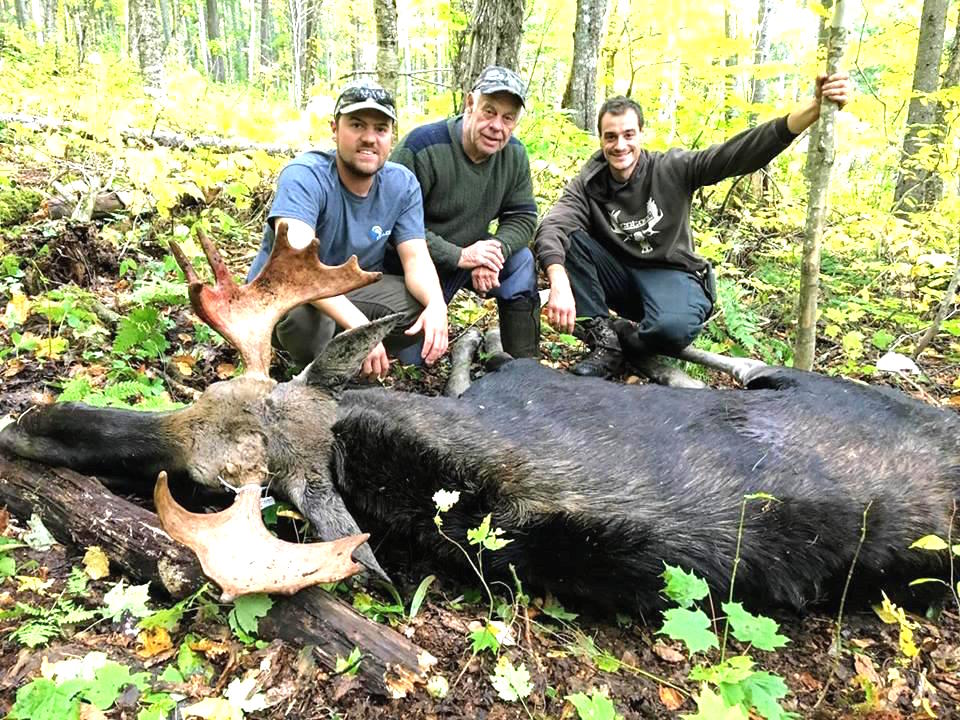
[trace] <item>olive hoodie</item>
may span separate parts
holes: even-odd
[[[698,188],[729,177],[758,171],[789,146],[796,136],[788,130],[785,116],[742,132],[724,142],[700,151],[673,149],[663,152],[650,152],[642,149],[634,172],[625,184],[616,183],[608,170],[608,164],[601,151],[594,154],[567,187],[557,204],[546,214],[535,235],[535,251],[542,269],[557,263],[564,264],[571,233],[582,230],[634,267],[675,268],[700,275],[708,263],[694,252],[689,217],[693,192]]]

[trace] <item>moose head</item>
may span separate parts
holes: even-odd
[[[225,597],[254,592],[292,593],[304,586],[346,578],[366,567],[386,577],[330,480],[330,461],[334,457],[332,428],[336,415],[336,397],[370,350],[397,322],[394,315],[337,336],[317,359],[289,382],[278,383],[269,377],[272,327],[294,306],[347,292],[379,280],[380,274],[361,270],[354,256],[341,266],[329,267],[318,261],[316,240],[304,251],[295,251],[288,242],[286,224],[278,223],[275,244],[268,263],[251,283],[238,287],[213,243],[198,229],[199,239],[215,278],[212,286],[205,284],[179,246],[171,241],[171,249],[188,282],[191,302],[196,314],[238,350],[245,368],[241,376],[211,385],[193,405],[175,411],[156,413],[96,408],[68,402],[32,410],[3,432],[3,445],[21,456],[66,464],[81,469],[151,473],[157,480],[153,496],[162,524],[172,537],[194,550],[206,574],[220,585]],[[265,530],[260,514],[260,490],[268,487],[289,499],[309,519],[324,542],[305,544],[284,543]],[[215,514],[192,514],[176,503],[168,488],[167,473],[185,474],[202,486],[227,486],[237,491],[234,506]]]

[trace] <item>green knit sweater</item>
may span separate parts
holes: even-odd
[[[426,238],[431,256],[441,275],[455,272],[462,249],[481,239],[495,238],[501,242],[505,258],[529,245],[537,220],[537,208],[533,197],[528,158],[523,144],[514,138],[501,150],[482,163],[474,163],[465,154],[462,143],[462,115],[446,120],[415,128],[395,148],[390,159],[409,168],[416,176],[422,189]],[[489,229],[494,218],[498,220],[497,232],[493,235]]]

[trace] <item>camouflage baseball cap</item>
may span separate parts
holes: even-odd
[[[334,119],[338,118],[342,114],[349,114],[364,109],[371,109],[379,111],[395,121],[397,120],[394,100],[391,94],[381,86],[373,82],[365,80],[351,84],[344,88],[337,100],[334,112]]]
[[[484,94],[490,94],[503,91],[513,94],[520,100],[521,105],[525,107],[525,91],[523,82],[517,73],[507,68],[500,66],[488,66],[479,75],[473,86],[472,91]]]

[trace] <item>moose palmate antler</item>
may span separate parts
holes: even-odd
[[[198,227],[198,237],[214,275],[215,284],[212,288],[201,280],[192,265],[176,242],[170,241],[170,248],[187,279],[192,306],[199,317],[220,334],[242,355],[246,375],[268,377],[271,354],[271,335],[274,327],[281,317],[292,308],[318,299],[335,296],[377,281],[382,273],[362,271],[354,255],[341,266],[326,266],[318,260],[316,239],[303,251],[296,251],[289,245],[287,224],[278,221],[274,245],[268,262],[253,281],[240,287],[236,284],[215,246]]]
[[[365,533],[327,542],[300,544],[284,542],[271,535],[262,522],[259,487],[267,475],[266,465],[253,457],[241,473],[229,466],[222,472],[239,486],[233,506],[221,512],[208,514],[189,513],[174,500],[169,491],[166,474],[161,472],[155,485],[154,498],[161,524],[171,537],[190,548],[198,556],[205,574],[221,587],[224,599],[255,592],[293,593],[306,586],[346,578],[364,569],[352,559],[352,553],[369,538]],[[269,384],[272,327],[291,308],[311,301],[340,294],[376,281],[382,273],[361,271],[355,256],[339,267],[322,265],[317,256],[317,240],[300,252],[293,249],[288,242],[286,223],[277,223],[275,244],[267,264],[252,282],[238,287],[213,243],[198,229],[199,239],[214,274],[215,286],[205,285],[175,241],[169,245],[188,281],[191,303],[196,313],[240,352],[245,367],[243,382],[249,378]]]

